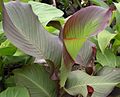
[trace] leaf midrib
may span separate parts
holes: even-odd
[[[23,74],[17,73],[19,75],[24,77],[30,81],[43,91],[47,96],[47,97],[51,97],[49,93],[47,92],[45,92],[47,91],[38,84],[33,81],[35,80],[32,80],[28,77]]]
[[[26,33],[25,35],[22,33],[20,32],[25,32],[19,28],[21,27],[19,27],[15,25],[17,23],[14,23],[9,14],[7,11],[7,8],[6,10],[6,14],[8,14],[10,20],[19,33],[27,42],[28,40],[28,44],[29,42],[36,50],[37,48],[37,51],[41,52],[38,54],[41,54],[42,58],[43,56],[45,60],[47,57],[45,56],[46,55],[42,53],[44,52],[40,49],[39,49],[38,45],[34,44],[31,40],[32,39],[28,39],[30,38],[26,36]],[[34,15],[35,17],[35,14]]]

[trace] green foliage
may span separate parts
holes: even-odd
[[[38,64],[33,64],[35,65],[30,65],[21,69],[16,70],[14,71],[16,84],[18,85],[27,87],[27,89],[28,89],[30,93],[30,97],[56,97],[56,88],[55,81],[53,81],[50,79],[49,78],[49,73],[45,71],[46,70],[42,67],[44,66],[39,66],[42,64],[36,65]]]
[[[20,87],[16,86],[18,87],[10,87],[1,93],[0,92],[0,97],[30,97],[29,94],[28,90],[24,87]]]
[[[8,0],[5,0],[6,3],[0,2],[1,6],[0,19],[0,91],[0,97],[64,97],[107,97],[111,93],[114,94],[114,87],[117,86],[119,90],[120,79],[120,15],[120,5],[119,0],[113,3],[112,0],[106,0],[105,2],[102,0],[55,0],[57,2],[53,2],[54,0],[34,0],[36,1],[28,0],[21,0],[24,4],[17,0],[8,2]],[[119,97],[120,93],[118,90],[115,95]],[[54,5],[45,4],[41,2],[47,2]],[[110,4],[116,6],[116,11]],[[70,17],[66,17],[70,15]],[[62,9],[63,11],[59,10]],[[37,62],[37,64],[34,63]]]
[[[11,41],[5,40],[2,44],[1,42],[0,49],[0,56],[4,56],[13,55],[16,51],[16,47],[13,46],[10,42]]]
[[[104,1],[100,0],[90,0],[91,2],[99,6],[101,6],[105,8],[108,8],[109,7]]]
[[[77,95],[81,94],[85,97],[87,97],[88,92],[89,90],[88,86],[92,87],[94,89],[93,92],[93,93],[91,97],[105,97],[111,92],[115,85],[116,85],[120,82],[120,78],[119,73],[120,75],[120,70],[118,71],[114,69],[112,70],[108,73],[103,75],[97,76],[91,76],[82,71],[79,70],[71,72],[69,75],[68,79],[67,80],[65,89],[69,94],[73,95]],[[105,70],[106,72],[108,68],[106,68]]]
[[[48,22],[54,19],[62,17],[62,16],[64,13],[60,10],[56,8],[51,5],[50,5],[43,3],[31,1],[29,1],[30,6],[31,5],[34,12],[38,17],[40,21],[43,25],[47,25]]]
[[[104,31],[98,34],[98,42],[100,49],[102,52],[103,54],[105,49],[110,43],[111,39],[113,39],[114,38],[116,34],[113,34],[106,30],[104,30]]]
[[[6,31],[4,32],[8,32],[9,31],[13,33],[9,34],[6,33],[8,38],[11,40],[14,45],[18,47],[23,51],[26,53],[39,59],[43,58],[44,59],[48,59],[54,62],[56,66],[54,67],[59,67],[61,62],[61,54],[62,56],[61,49],[60,40],[55,36],[48,33],[39,22],[37,17],[36,16],[32,11],[30,5],[26,4],[25,3],[26,10],[25,12],[23,7],[22,8],[20,7],[24,5],[23,4],[19,4],[19,2],[13,3],[16,5],[12,6],[13,2],[11,2],[6,5],[6,7],[7,9],[5,13],[6,15],[9,14],[7,18],[7,15],[6,18],[4,22],[4,25],[6,25],[4,30]],[[7,11],[8,9],[10,13],[7,13]],[[30,14],[26,13],[27,10],[29,13]],[[16,32],[17,30],[17,34],[15,34]],[[10,21],[9,22],[9,23],[6,22]],[[14,38],[12,37],[13,35],[14,37]],[[21,18],[19,18],[20,16]],[[13,30],[14,28],[14,32]],[[49,38],[49,42],[48,40]],[[32,18],[34,19],[31,19]],[[22,19],[22,22],[21,20]],[[15,22],[12,22],[13,21]]]
[[[99,51],[97,51],[97,57],[96,55],[97,59],[97,63],[98,62],[103,66],[116,67],[120,65],[118,64],[117,63],[118,58],[117,60],[117,58],[111,50],[107,50],[107,48],[104,52],[104,54]]]

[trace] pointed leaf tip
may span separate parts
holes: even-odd
[[[80,10],[74,14],[69,18],[65,24],[63,31],[63,38],[65,45],[66,48],[68,52],[75,61],[76,56],[77,56],[79,51],[83,44],[86,40],[88,38],[91,36],[95,35],[99,33],[106,28],[109,24],[112,14],[113,13],[109,10],[111,9],[106,9],[101,7],[95,6],[91,6],[84,8]]]
[[[61,42],[60,42],[58,37],[51,34],[47,32],[44,28],[40,23],[37,16],[34,14],[32,9],[30,5],[26,3],[22,3],[17,1],[12,1],[10,2],[5,4],[5,7],[3,11],[4,14],[3,19],[4,17],[3,24],[4,30],[7,37],[14,45],[27,54],[28,54],[38,59],[48,59],[52,61],[56,66],[57,67],[59,68],[60,64],[61,64],[62,50]]]

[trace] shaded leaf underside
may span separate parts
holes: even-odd
[[[4,30],[6,35],[11,42],[20,49],[26,53],[39,59],[49,59],[55,63],[55,64],[59,66],[61,61],[61,45],[58,37],[50,34],[50,33],[47,32],[39,22],[38,18],[33,12],[30,5],[25,3],[21,3],[17,1],[13,1],[6,4],[5,5],[3,12],[3,19],[4,17],[3,24]]]

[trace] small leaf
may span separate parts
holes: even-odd
[[[55,7],[54,7],[51,5],[50,5],[43,3],[31,1],[29,1],[29,3],[32,7],[32,8],[35,13],[39,18],[39,19],[43,25],[47,25],[48,22],[56,18],[61,17],[62,17],[64,13],[60,10]]]
[[[67,80],[65,89],[66,91],[67,92],[72,95],[77,95],[81,94],[84,96],[82,97],[87,97],[88,91],[89,93],[88,89],[88,85],[89,87],[90,85],[89,90],[94,93],[92,95],[91,97],[107,97],[107,96],[113,89],[119,82],[120,84],[120,78],[119,73],[120,75],[120,69],[116,70],[113,69],[110,73],[105,75],[99,76],[91,76],[82,71],[78,70],[76,71],[72,71],[69,75],[68,80]]]
[[[100,49],[102,52],[103,54],[105,49],[109,44],[111,39],[115,37],[116,35],[117,34],[113,34],[106,30],[103,30],[102,32],[98,34],[98,44],[100,48]]]
[[[23,87],[17,87],[19,86],[15,87],[10,87],[8,88],[4,91],[0,93],[0,97],[30,97],[29,93],[27,89]]]
[[[34,65],[30,65],[14,71],[15,76],[15,80],[17,84],[17,85],[24,86],[29,90],[31,96],[29,97],[56,97],[56,88],[55,81],[51,80],[50,77],[49,73],[44,69],[45,68],[37,64],[32,64]]]
[[[15,47],[11,44],[9,40],[5,40],[7,41],[2,42],[0,46],[0,56],[4,56],[13,55],[16,51],[16,47]]]
[[[97,51],[97,57],[96,55],[97,61],[98,62],[103,66],[116,67],[117,65],[116,60],[117,60],[115,55],[111,50],[107,50],[107,48],[104,53],[103,55],[100,51]]]

